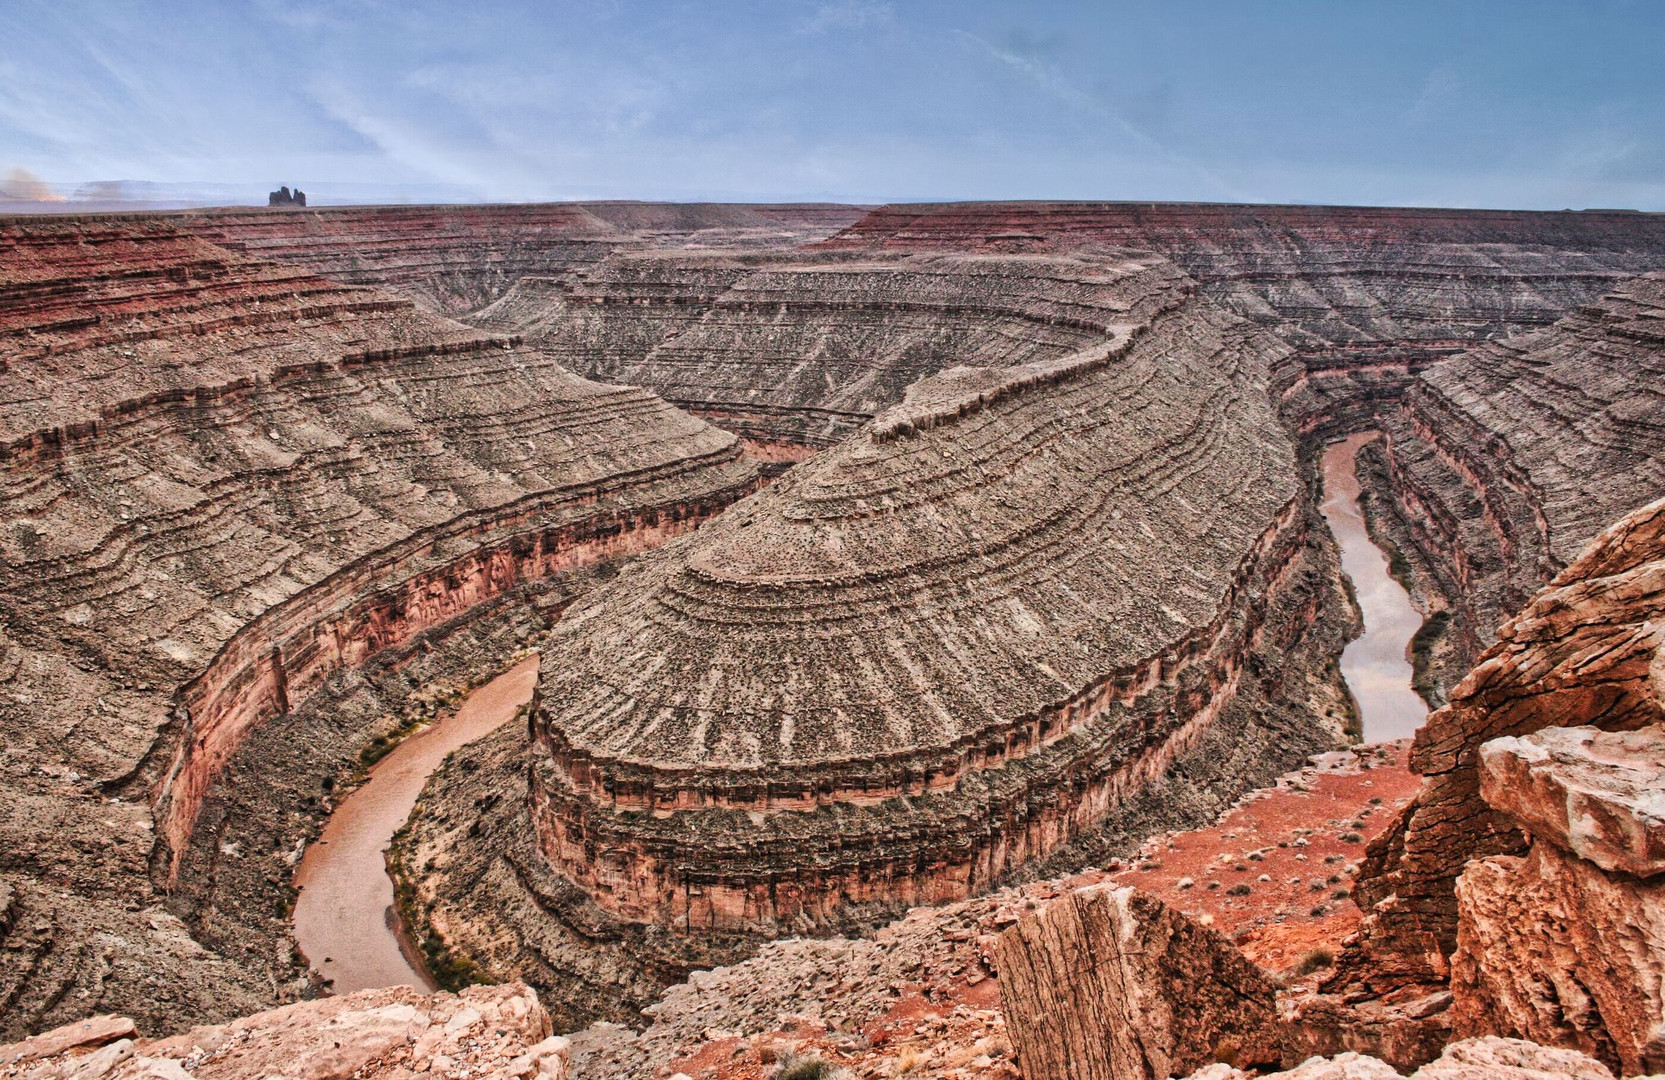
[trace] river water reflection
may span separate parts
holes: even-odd
[[[1358,502],[1360,489],[1355,469],[1356,450],[1378,436],[1367,431],[1327,447],[1322,464],[1325,497],[1321,509],[1340,547],[1342,567],[1352,581],[1363,616],[1364,634],[1346,646],[1341,662],[1342,673],[1361,709],[1365,742],[1380,742],[1409,737],[1427,716],[1427,706],[1412,687],[1413,673],[1408,657],[1409,642],[1423,621],[1405,589],[1390,576],[1388,558],[1369,538]]]

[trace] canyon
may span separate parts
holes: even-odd
[[[1524,1013],[1505,976],[1540,944],[1464,927],[1462,910],[1502,904],[1511,887],[1482,884],[1474,860],[1532,858],[1520,904],[1591,874],[1481,791],[1479,749],[1493,737],[1588,724],[1619,732],[1656,723],[1649,594],[1625,552],[1652,550],[1653,519],[1624,516],[1665,494],[1665,225],[1657,215],[1056,203],[861,208],[572,203],[525,207],[296,208],[0,220],[1,617],[0,1032],[13,1038],[112,1010],[159,1036],[323,993],[326,962],[295,949],[295,866],[332,811],[383,754],[533,652],[541,669],[526,714],[445,757],[391,847],[395,906],[420,960],[446,985],[525,980],[545,1010],[524,1038],[603,1022],[658,1025],[690,971],[759,965],[758,1010],[780,958],[976,924],[1120,864],[1135,885],[1170,887],[1151,838],[1189,835],[1358,736],[1361,719],[1341,659],[1362,625],[1343,567],[1349,542],[1374,541],[1410,604],[1409,680],[1434,712],[1403,756],[1424,785],[1389,824],[1375,804],[1353,811],[1372,837],[1350,896],[1254,928],[1246,965],[1322,939],[1340,953],[1298,1007],[1304,1049],[1424,1066],[1455,1036],[1540,1038],[1634,1072],[1650,1053]],[[610,1077],[670,1060],[651,1025],[635,1042],[605,1024],[574,1040],[570,1068]],[[986,928],[949,942],[967,1016],[990,1011],[1004,989]],[[1339,551],[1321,510],[1325,447],[1343,440],[1354,455],[1356,521]],[[1024,1068],[1038,1051],[1020,1035],[983,1069]],[[792,1036],[831,1053],[837,1026]],[[1481,987],[1449,1010],[1425,1002]]]

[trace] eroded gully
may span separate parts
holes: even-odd
[[[1390,575],[1388,558],[1369,537],[1359,503],[1360,488],[1355,469],[1357,449],[1378,436],[1367,431],[1328,446],[1322,461],[1325,498],[1320,508],[1340,548],[1342,568],[1351,579],[1363,617],[1364,634],[1347,645],[1341,660],[1342,673],[1361,710],[1364,742],[1382,742],[1410,737],[1426,718],[1427,706],[1414,690],[1408,645],[1423,621],[1403,586]]]
[[[311,966],[327,979],[335,993],[397,985],[435,989],[403,933],[386,864],[386,852],[396,831],[407,821],[428,778],[449,753],[489,733],[513,717],[531,697],[538,675],[538,659],[534,654],[471,693],[457,710],[406,738],[369,770],[368,779],[340,802],[317,840],[306,851],[294,878],[299,891],[294,914],[296,940]]]

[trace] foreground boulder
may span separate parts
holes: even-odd
[[[1549,729],[1526,737],[1494,740],[1481,749],[1481,784],[1488,803],[1535,837],[1526,857],[1499,856],[1471,863],[1456,885],[1459,908],[1458,948],[1452,962],[1453,1022],[1457,1035],[1488,1033],[1519,1036],[1584,1051],[1626,1075],[1665,1071],[1665,852],[1665,727],[1655,726],[1633,733],[1607,733],[1591,728]]]
[[[1612,1080],[1613,1074],[1599,1062],[1579,1052],[1545,1047],[1517,1039],[1485,1037],[1465,1040],[1448,1046],[1441,1057],[1412,1073],[1412,1080]],[[1264,1076],[1261,1080],[1398,1080],[1401,1074],[1380,1059],[1349,1052],[1330,1058],[1314,1057],[1291,1070]],[[1188,1080],[1246,1080],[1246,1073],[1227,1065],[1214,1065],[1195,1072]]]
[[[403,986],[303,1002],[160,1039],[134,1039],[132,1021],[107,1016],[69,1026],[0,1049],[0,1076],[23,1076],[37,1080],[249,1080],[280,1076],[290,1080],[367,1080],[421,1073],[514,1080],[561,1080],[566,1076],[569,1045],[566,1039],[549,1035],[549,1019],[533,991],[519,982],[427,996]]]
[[[1549,853],[1521,869],[1532,834],[1561,845],[1590,871],[1566,869],[1592,881],[1604,863],[1620,874],[1651,871],[1660,856],[1659,764],[1645,764],[1654,736],[1627,735],[1663,722],[1660,651],[1665,642],[1665,500],[1633,511],[1599,535],[1572,564],[1500,630],[1497,642],[1417,733],[1410,762],[1424,778],[1422,789],[1392,828],[1372,842],[1353,894],[1366,913],[1356,941],[1341,955],[1324,991],[1298,1009],[1305,1047],[1317,1053],[1365,1052],[1408,1070],[1431,1060],[1453,1031],[1450,1012],[1430,1007],[1445,1000],[1459,935],[1458,879],[1473,860],[1507,856],[1471,879],[1472,917],[1509,921],[1516,916],[1483,905],[1482,874],[1559,874]],[[1495,757],[1484,780],[1481,747],[1500,738],[1503,746],[1536,746],[1512,763]],[[1530,744],[1523,741],[1537,731],[1582,724],[1593,731]],[[1601,762],[1628,746],[1621,756],[1636,763],[1619,770]],[[1471,1024],[1461,1032],[1536,1030]],[[1598,750],[1579,749],[1579,740],[1598,738],[1593,729],[1604,732]],[[1581,758],[1578,767],[1555,763],[1556,756]],[[1505,892],[1522,884],[1492,883]]]
[[[1285,1045],[1272,983],[1225,938],[1131,887],[1100,885],[1072,892],[1018,922],[1001,936],[994,952],[1008,1028],[1025,1080],[1162,1080],[1219,1060],[1247,1066],[1277,1065]]]

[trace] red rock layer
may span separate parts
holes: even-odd
[[[191,836],[199,804],[250,730],[299,704],[334,673],[450,620],[526,581],[663,542],[755,488],[758,475],[735,439],[639,390],[590,384],[511,338],[490,338],[374,289],[344,287],[307,273],[226,251],[154,221],[58,219],[0,226],[0,680],[1,786],[19,810],[0,824],[17,893],[53,906],[50,939],[39,954],[4,954],[27,964],[4,1022],[63,1000],[69,987],[106,969],[118,995],[145,972],[169,972],[187,992],[220,958],[178,949],[169,927],[122,910],[152,895],[144,859],[126,859],[123,834],[65,864],[65,851],[110,831],[144,827],[164,877]],[[151,798],[153,816],[80,797],[90,780],[103,792]],[[109,962],[95,942],[115,940],[144,959]],[[155,1009],[200,1016],[200,1003],[155,999]],[[236,975],[213,975],[229,993]]]
[[[934,902],[969,895],[1085,830],[1158,775],[1209,727],[1263,636],[1293,632],[1267,614],[1288,597],[1309,521],[1289,442],[1281,435],[1264,390],[1272,343],[1189,296],[1185,281],[1161,264],[1104,262],[1097,272],[1102,289],[1144,320],[1086,343],[1073,358],[950,372],[915,386],[896,412],[796,468],[775,485],[568,611],[547,645],[535,727],[541,747],[534,813],[545,856],[607,911],[626,920],[687,929],[752,931],[832,923],[852,905]]]
[[[1454,693],[1451,704],[1432,714],[1416,737],[1410,763],[1424,778],[1421,790],[1391,831],[1373,843],[1357,890],[1361,903],[1369,908],[1358,949],[1348,960],[1343,974],[1364,993],[1382,995],[1410,983],[1444,981],[1457,936],[1456,879],[1470,860],[1491,855],[1524,853],[1526,841],[1511,819],[1488,806],[1481,795],[1478,765],[1482,743],[1503,736],[1521,736],[1548,727],[1587,725],[1610,731],[1631,730],[1663,720],[1656,657],[1665,643],[1665,502],[1655,502],[1610,527],[1520,613],[1500,628],[1498,639]]]

